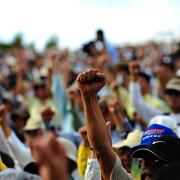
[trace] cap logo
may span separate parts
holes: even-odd
[[[147,130],[144,134],[145,135],[153,133],[157,133],[160,134],[164,133],[165,130],[163,129],[149,129],[151,130]]]
[[[152,142],[152,144],[162,143],[166,143],[163,141],[156,141]]]

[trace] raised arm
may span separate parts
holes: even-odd
[[[91,70],[80,74],[77,78],[77,80],[79,87],[82,96],[84,109],[85,117],[85,124],[87,131],[88,137],[90,141],[90,143],[98,157],[101,168],[102,175],[104,179],[109,179],[111,175],[111,172],[115,162],[116,156],[116,155],[111,146],[107,129],[105,123],[104,119],[100,110],[98,102],[96,97],[97,93],[105,84],[105,76],[97,71],[98,70]]]
[[[32,158],[30,151],[17,137],[13,131],[11,129],[8,124],[6,120],[6,107],[3,105],[1,105],[0,108],[0,123],[2,130],[3,133],[5,138],[5,142],[7,146],[9,152],[13,159],[17,161],[18,162],[18,166],[23,169],[27,164],[33,161]]]

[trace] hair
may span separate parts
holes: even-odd
[[[129,70],[128,65],[127,63],[122,63],[115,66],[116,71],[123,71],[127,73],[128,74],[129,74]]]
[[[175,69],[174,63],[170,63],[162,61],[162,63],[161,61],[159,65],[164,67],[172,71],[176,70]]]
[[[143,78],[148,82],[146,83],[150,83],[150,76],[147,74],[143,72],[138,73],[138,76]]]
[[[96,31],[97,35],[104,35],[104,33],[102,29],[99,29]]]

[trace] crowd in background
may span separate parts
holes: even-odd
[[[172,136],[176,140],[180,135],[180,43],[176,42],[148,42],[137,45],[129,45],[117,47],[107,40],[102,30],[98,30],[95,39],[82,45],[81,49],[74,51],[66,49],[48,48],[43,52],[37,52],[36,50],[19,47],[8,48],[0,52],[0,154],[1,158],[0,165],[0,177],[5,178],[19,178],[26,177],[37,179],[41,176],[54,180],[59,179],[100,179],[102,175],[102,179],[146,179],[145,175],[141,176],[142,170],[139,166],[137,159],[132,159],[132,155],[131,148],[140,144],[147,138],[158,137],[166,131],[169,132],[165,135]],[[128,174],[124,173],[114,175],[112,171],[114,164],[118,164],[117,158],[113,153],[107,154],[105,148],[110,152],[107,140],[111,144],[112,149],[117,155],[121,161],[122,165]],[[49,161],[50,166],[57,167],[52,169],[48,166],[43,166],[45,163],[45,156]],[[96,94],[96,99],[92,102],[87,98]],[[101,88],[94,87],[97,83],[102,83]],[[156,178],[160,178],[166,170],[162,171]],[[106,155],[110,156],[112,160],[112,166],[109,160]],[[146,176],[154,178],[153,172],[149,176],[146,172]],[[179,168],[180,164],[177,163],[173,169]],[[106,78],[105,83],[102,76],[97,73],[101,73]],[[180,152],[176,157],[180,163]],[[139,154],[137,153],[133,156],[139,158]],[[51,136],[43,137],[50,132]],[[180,148],[179,142],[177,142],[177,149]],[[152,143],[152,139],[150,143],[146,143],[146,147]],[[49,158],[52,158],[53,163],[52,165]],[[163,133],[158,130],[163,128]],[[149,133],[149,137],[143,138]],[[46,174],[44,169],[49,172]],[[85,90],[88,86],[89,90]],[[90,123],[94,122],[94,126]],[[172,174],[176,174],[175,170]]]

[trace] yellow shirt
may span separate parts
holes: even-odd
[[[5,164],[3,163],[1,157],[0,159],[0,169],[1,171],[6,169],[7,168]]]
[[[88,157],[91,155],[91,150],[87,147],[82,144],[79,146],[78,153],[78,160],[77,162],[78,166],[78,170],[81,177],[83,177],[86,169]]]

